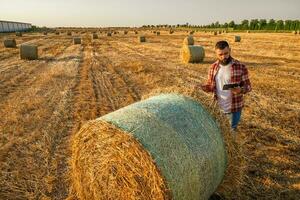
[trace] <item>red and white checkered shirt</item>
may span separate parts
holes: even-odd
[[[251,84],[249,78],[249,74],[247,69],[245,65],[240,63],[239,61],[232,58],[231,73],[231,83],[233,84],[237,83],[242,85],[242,93],[238,94],[232,94],[232,99],[231,112],[236,112],[242,110],[242,109],[244,105],[243,94],[245,94],[251,91]],[[207,85],[209,85],[210,91],[210,92],[214,92],[215,101],[216,99],[217,101],[216,86],[216,82],[215,78],[218,71],[220,67],[219,62],[220,61],[217,61],[211,65],[208,75]]]

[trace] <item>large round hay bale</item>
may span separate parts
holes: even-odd
[[[38,49],[37,45],[33,45],[23,44],[21,45],[20,46],[20,58],[23,59],[33,60],[38,59]]]
[[[205,52],[203,47],[201,46],[188,45],[184,45],[182,48],[181,53],[181,57],[183,62],[186,63],[199,63],[203,61],[205,56]]]
[[[16,48],[16,40],[14,39],[5,39],[4,42],[4,46],[7,48]]]
[[[146,42],[146,40],[145,36],[138,36],[138,42],[142,42],[140,43],[145,42]]]
[[[95,33],[92,34],[92,39],[98,39],[98,35]]]
[[[16,32],[15,35],[19,37],[23,36],[22,35],[22,32]]]
[[[73,44],[81,44],[81,37],[74,37],[73,40]]]
[[[241,36],[235,36],[235,42],[240,42],[241,40]]]
[[[178,94],[173,93],[158,95],[131,105],[101,117],[84,125],[74,137],[72,141],[71,176],[72,185],[79,199],[172,199],[196,200],[207,199],[215,191],[223,180],[228,162],[226,147],[220,126],[204,106],[192,98]]]
[[[194,45],[194,40],[193,36],[190,35],[188,36],[183,40],[183,44],[186,45]]]

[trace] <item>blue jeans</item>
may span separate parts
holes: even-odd
[[[236,130],[237,128],[237,126],[240,120],[241,116],[241,111],[236,111],[238,112],[228,113],[226,114],[229,119],[231,123],[231,126],[232,130]]]

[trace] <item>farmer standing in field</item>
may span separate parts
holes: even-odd
[[[246,66],[242,64],[230,56],[231,50],[228,43],[225,41],[218,41],[215,46],[215,50],[217,58],[216,62],[212,64],[209,70],[207,83],[201,86],[202,90],[206,92],[213,92],[215,99],[218,103],[221,109],[231,121],[231,128],[234,133],[240,120],[243,106],[244,106],[243,95],[251,91],[251,86]]]

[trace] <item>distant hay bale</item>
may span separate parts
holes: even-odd
[[[81,44],[81,37],[74,37],[73,40],[73,44]]]
[[[174,32],[175,31],[171,30],[170,29],[169,34],[173,34]]]
[[[219,29],[218,34],[222,34],[222,31],[220,30]]]
[[[208,199],[213,192],[217,190],[222,194],[226,194],[227,190],[237,192],[238,184],[241,179],[235,180],[239,174],[231,174],[230,167],[241,168],[232,164],[232,159],[241,159],[234,151],[237,146],[232,144],[229,130],[225,128],[225,120],[218,122],[214,114],[207,110],[206,104],[182,93],[162,93],[118,110],[86,123],[72,139],[70,170],[71,186],[80,200],[95,199],[173,199],[196,200]],[[237,162],[233,164],[242,165]]]
[[[71,32],[67,32],[67,35],[70,36],[73,34]]]
[[[92,34],[92,39],[98,39],[98,35],[95,33]]]
[[[158,32],[157,30],[156,35],[159,36],[160,34],[159,30]]]
[[[108,37],[111,37],[112,35],[111,31],[110,33],[109,31],[107,34]]]
[[[187,45],[183,45],[183,46],[181,50],[181,57],[183,62],[186,63],[198,63],[203,62],[205,56],[205,52],[203,47],[201,46]]]
[[[153,31],[154,34],[156,34],[156,31]]]
[[[20,46],[20,58],[23,59],[33,60],[38,59],[38,49],[37,45],[33,45],[23,44],[21,45]]]
[[[23,36],[22,35],[22,33],[20,32],[16,32],[15,35],[19,37]]]
[[[134,31],[136,35],[137,33],[138,35],[138,31]]]
[[[217,31],[214,31],[213,33],[214,35],[218,35]]]
[[[43,35],[47,35],[48,33],[47,32],[43,32]]]
[[[4,46],[7,48],[16,48],[16,40],[14,39],[5,39],[4,42]]]
[[[194,45],[194,40],[193,36],[190,35],[188,36],[183,40],[183,44],[186,45]]]
[[[125,31],[123,32],[125,36],[126,35],[128,34],[128,31]]]
[[[250,30],[247,30],[247,33],[250,33]]]
[[[235,42],[240,42],[241,40],[241,36],[235,36]]]
[[[146,40],[145,36],[138,36],[138,41],[142,43],[142,42],[146,42]]]
[[[196,32],[194,31],[190,31],[189,34],[192,35]]]
[[[296,31],[291,32],[296,35],[297,35],[298,32]]]
[[[55,32],[56,36],[57,35],[61,34],[59,32]]]

